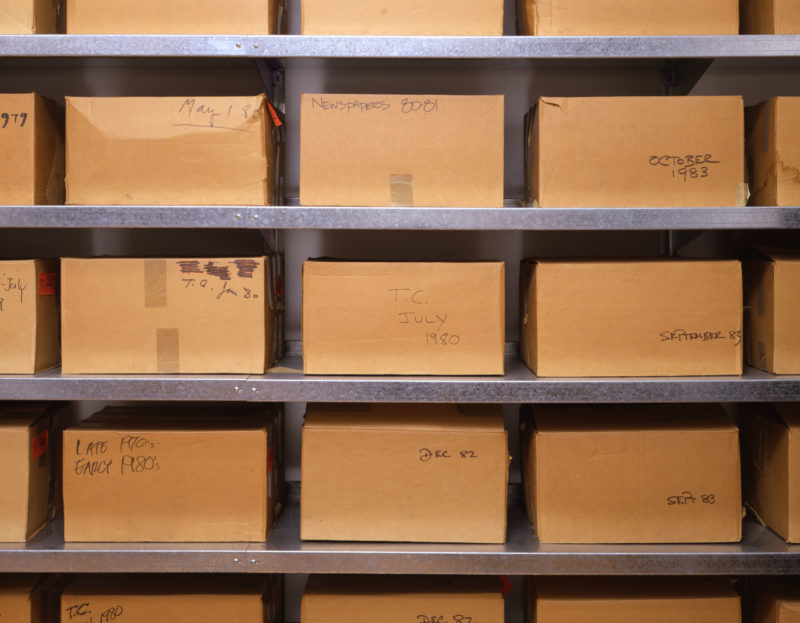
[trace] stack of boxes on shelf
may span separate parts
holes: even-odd
[[[800,411],[796,405],[743,409],[736,425],[721,405],[524,407],[520,420],[523,487],[527,512],[541,543],[701,543],[741,541],[743,503],[789,543],[800,540]],[[0,540],[25,541],[47,524],[64,498],[64,542],[174,542],[265,541],[283,503],[281,407],[108,408],[61,432],[50,405],[2,405],[0,417]],[[800,374],[800,254],[769,250],[744,265],[735,260],[526,259],[522,263],[520,290],[521,358],[539,377],[741,375],[743,360],[775,374]],[[39,260],[0,262],[0,374],[30,374],[59,365],[64,373],[264,373],[283,355],[281,257],[256,257]],[[53,103],[34,95],[0,95],[0,156],[15,167],[0,167],[0,204],[60,204],[79,205],[271,205],[277,202],[279,119],[267,97],[66,98],[66,148]],[[529,204],[540,208],[745,206],[754,205],[797,205],[799,99],[776,98],[749,111],[746,165],[742,98],[542,98],[527,119],[525,163]],[[500,406],[309,404],[303,428],[300,536],[303,540],[467,543],[506,543],[509,439]],[[302,277],[305,374],[503,375],[505,359],[505,265],[501,262],[353,262],[324,259],[305,262]],[[300,109],[300,206],[503,207],[504,96],[305,94]],[[0,578],[0,616],[15,621],[41,621],[51,594],[60,594],[60,619],[74,623],[179,620],[281,621],[281,578],[84,578],[55,588],[33,577]],[[350,621],[354,617],[426,623],[502,622],[506,585],[494,578],[313,577],[302,596],[302,623]],[[725,580],[656,582],[549,579],[528,582],[528,615],[540,623],[580,620],[740,622],[739,594]],[[738,2],[575,2],[519,0],[519,29],[527,35],[622,35],[737,34],[740,20]],[[303,0],[303,34],[502,35],[503,2],[430,3]],[[156,2],[67,0],[67,33],[281,33],[284,8],[279,0],[192,3],[191,19]],[[800,11],[784,1],[743,3],[742,26],[749,32],[800,32]],[[55,9],[43,0],[19,3],[0,17],[1,32],[54,33]],[[800,606],[796,588],[760,587],[755,600],[756,623],[791,623]]]

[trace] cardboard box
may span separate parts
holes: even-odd
[[[800,5],[794,0],[741,0],[742,33],[747,34],[800,34]]]
[[[377,95],[302,94],[301,106],[300,149],[300,205],[478,207],[502,207],[504,176],[504,96]]]
[[[207,542],[264,541],[273,526],[280,508],[278,497],[280,471],[274,464],[280,441],[276,435],[279,409],[277,405],[256,408],[198,406],[179,408],[108,408],[64,432],[63,486],[64,498],[64,536],[66,542]]]
[[[0,129],[2,136],[0,143],[0,161],[3,165],[0,169],[0,204],[13,205],[58,204],[64,202],[64,141],[55,103],[33,93],[23,94],[0,94]]]
[[[311,575],[307,583],[301,601],[301,623],[349,623],[357,612],[363,620],[393,623],[444,621],[495,623],[504,623],[504,602],[500,581],[495,577],[486,578],[465,576],[453,577],[430,576],[426,577],[404,576],[329,576]]]
[[[0,260],[0,342],[3,346],[0,350],[0,374],[32,374],[58,365],[59,356],[58,285],[58,262],[54,260]]]
[[[529,115],[526,151],[526,174],[529,198],[542,207],[677,207],[744,206],[747,200],[745,177],[743,101],[741,97],[634,97],[540,98],[537,107]]]
[[[131,623],[194,623],[210,621],[235,621],[239,623],[279,623],[275,613],[279,612],[282,599],[279,577],[273,576],[224,576],[196,574],[192,576],[158,575],[141,576],[117,575],[104,576],[82,575],[64,590],[60,599],[60,623],[86,623],[122,620]]]
[[[676,543],[737,542],[741,539],[742,513],[738,429],[719,405],[621,405],[581,406],[534,406],[532,415],[524,411],[521,423],[522,468],[527,510],[541,543]]]
[[[800,130],[800,97],[776,97],[747,110],[748,131],[747,146],[752,192],[752,205],[793,206],[800,205],[800,178],[797,171],[800,167],[800,146],[796,139]],[[800,15],[800,3],[797,9]]]
[[[164,258],[132,259],[126,258],[62,259],[62,372],[70,374],[95,373],[246,373],[261,374],[282,355],[282,336],[279,331],[282,308],[275,281],[281,256],[248,258]]]
[[[567,623],[577,621],[584,623],[672,623],[679,620],[688,623],[741,623],[740,599],[727,579],[685,578],[613,578],[609,577],[589,578],[564,577],[528,579],[529,593],[529,610],[530,620],[539,623]]]
[[[518,27],[520,34],[547,36],[586,36],[601,35],[605,36],[688,35],[737,35],[739,31],[739,11],[738,0],[705,0],[699,3],[688,0],[674,0],[667,2],[660,0],[517,0],[518,12]]]
[[[66,186],[68,204],[149,205],[269,205],[274,199],[276,137],[263,94],[250,97],[204,97],[66,98],[67,158]],[[140,7],[141,3],[124,2],[125,6]],[[227,3],[223,10],[231,12]]]
[[[206,34],[261,35],[274,34],[280,31],[279,21],[284,10],[284,0],[227,0],[223,3],[206,0],[140,0],[134,3],[123,0],[65,0],[67,7],[67,33],[72,34]]]
[[[46,621],[43,605],[42,585],[41,580],[38,576],[11,574],[3,574],[0,578],[0,620],[15,623],[42,623]]]
[[[323,0],[302,0],[302,35],[441,35],[458,36],[503,35],[504,6],[502,0],[470,0],[459,2],[455,0],[436,0],[432,2],[421,0],[387,0],[381,3],[375,3],[368,0],[346,0],[334,3]]]
[[[746,407],[741,421],[743,452],[743,466],[745,501],[759,519],[789,542],[800,543],[800,405],[795,403]]]
[[[745,278],[747,303],[746,309],[748,324],[748,363],[754,366],[776,374],[800,374],[800,253],[768,251],[760,258],[746,262]]]
[[[403,405],[327,405],[309,405],[302,434],[301,538],[305,540],[392,541],[488,543],[505,543],[507,505],[508,445],[501,407],[497,405],[468,406],[425,404]]]
[[[770,578],[769,581],[759,581],[754,600],[754,614],[753,619],[754,623],[800,623],[800,590],[796,583],[796,579],[786,578]]]
[[[304,369],[305,374],[427,374],[450,375],[502,375],[504,370],[505,308],[505,266],[502,262],[447,263],[308,261],[303,264],[302,282],[303,288],[302,330]]]
[[[4,0],[0,13],[0,34],[53,34],[57,32],[57,0]]]
[[[41,529],[52,516],[54,497],[51,440],[52,412],[45,406],[27,403],[0,403],[0,501],[0,542],[24,542]]]
[[[538,376],[553,377],[738,375],[742,374],[742,278],[740,262],[721,260],[523,260],[521,271],[521,357]]]

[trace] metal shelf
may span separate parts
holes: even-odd
[[[418,37],[328,36],[279,35],[267,36],[186,35],[0,35],[0,57],[162,57],[312,59],[482,59],[509,60],[540,59],[675,59],[703,58],[800,58],[800,36],[784,35],[633,37]]]
[[[789,546],[774,533],[749,519],[744,524],[743,541],[737,544],[679,545],[540,545],[517,500],[512,502],[509,514],[508,541],[503,545],[474,545],[304,542],[299,540],[299,508],[296,502],[289,504],[266,543],[200,544],[64,544],[62,519],[57,519],[26,544],[0,544],[0,572],[117,572],[332,573],[570,575],[762,575],[800,574],[800,546]]]
[[[140,401],[365,402],[571,403],[702,402],[780,402],[800,400],[800,376],[776,376],[748,367],[742,377],[610,378],[537,378],[517,357],[508,357],[506,364],[506,375],[501,377],[305,376],[300,357],[290,355],[265,376],[230,375],[61,375],[57,369],[33,375],[0,375],[0,400],[115,400]]]
[[[192,228],[256,229],[261,228],[290,229],[450,230],[554,230],[569,231],[650,230],[800,229],[800,207],[602,208],[539,208],[521,207],[510,199],[503,208],[410,208],[272,206],[48,206],[0,206],[0,228]]]

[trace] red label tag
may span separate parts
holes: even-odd
[[[39,458],[47,452],[49,443],[48,430],[44,430],[32,440],[32,459],[35,460]]]
[[[41,296],[50,296],[55,295],[55,291],[56,273],[38,273],[38,294]]]
[[[267,105],[272,118],[273,122],[276,127],[279,127],[283,125],[283,123],[280,119],[277,113],[269,100],[266,101]]]
[[[505,595],[512,591],[512,584],[508,575],[500,575],[499,578],[500,579],[502,588],[501,589],[502,594]]]

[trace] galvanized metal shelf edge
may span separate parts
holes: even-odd
[[[514,200],[509,200],[503,208],[362,207],[252,206],[0,206],[0,228],[146,228],[299,229],[428,230],[557,230],[561,231],[786,229],[800,229],[800,207],[608,208],[538,208],[514,206]]]
[[[302,362],[300,356],[289,356],[265,375],[61,375],[57,369],[34,375],[0,375],[0,400],[83,400],[281,402],[463,402],[486,403],[624,403],[647,402],[778,402],[800,400],[800,376],[776,376],[748,367],[742,377],[610,378],[537,378],[517,357],[507,357],[505,376],[494,377],[440,377],[428,376],[406,377],[378,376],[307,376],[302,373]]]
[[[63,542],[63,521],[59,518],[26,544],[0,544],[0,572],[96,572],[111,573],[134,572],[310,573],[470,574],[551,575],[764,575],[800,573],[800,546],[788,546],[774,533],[750,520],[745,521],[742,543],[732,544],[664,545],[543,545],[538,542],[518,503],[512,503],[509,514],[508,541],[500,545],[478,545],[306,542],[299,540],[299,507],[293,502],[284,512],[266,543],[200,544],[91,544]]]
[[[695,58],[790,58],[800,56],[800,36],[790,35],[675,36],[661,37],[531,37],[509,36],[494,37],[364,36],[314,36],[292,35],[252,36],[220,35],[2,35],[0,39],[0,57],[219,57],[297,59],[483,59],[506,60],[535,59],[672,59]]]

